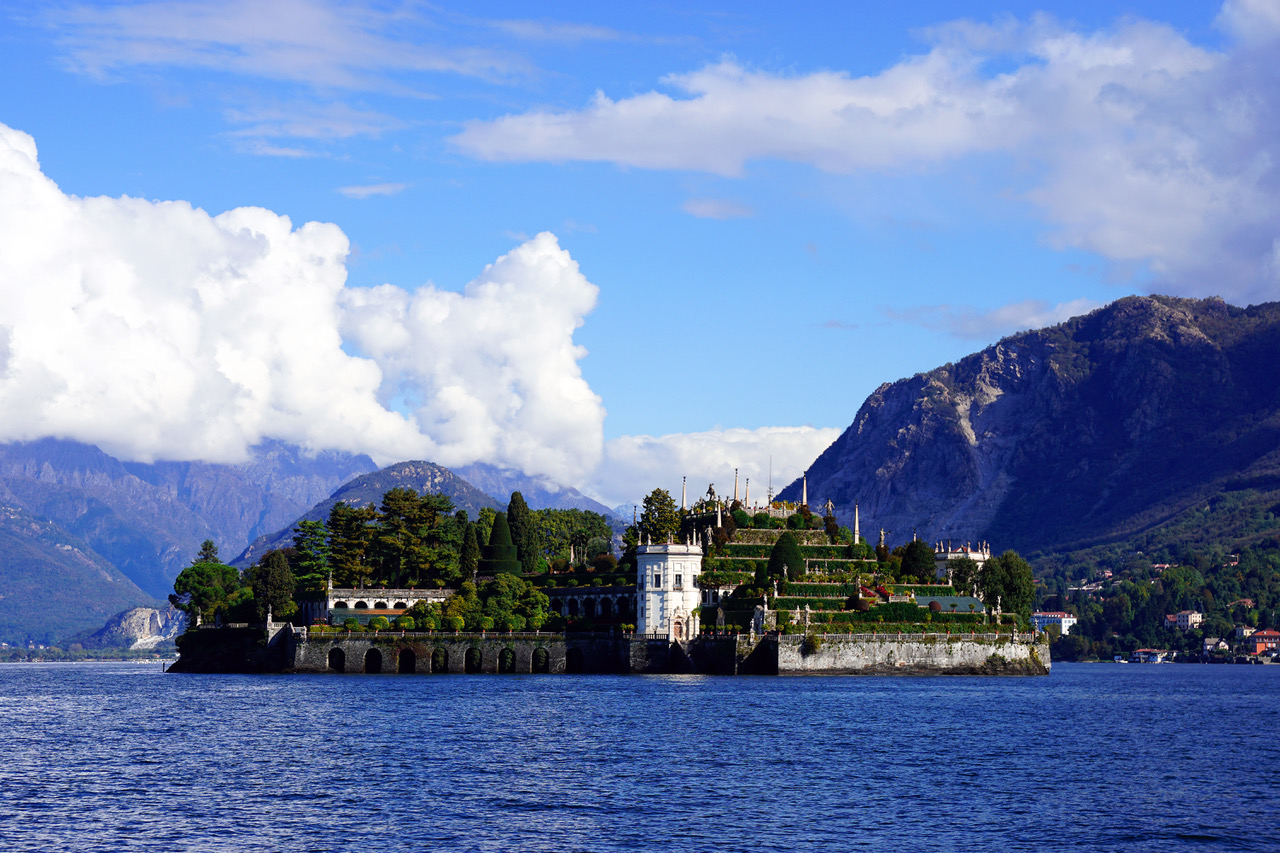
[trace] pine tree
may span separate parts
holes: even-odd
[[[203,563],[217,564],[221,563],[218,554],[218,548],[212,539],[205,539],[202,544],[199,552],[193,561],[192,565]]]
[[[325,589],[328,582],[329,564],[329,531],[323,522],[316,520],[303,520],[296,527],[293,539],[298,570],[297,578],[299,590],[315,592]]]
[[[280,550],[273,550],[264,555],[258,564],[249,571],[249,580],[253,593],[254,601],[259,619],[266,619],[269,607],[272,618],[276,620],[290,617],[296,610],[296,606],[293,602],[293,595],[296,584],[284,552]]]

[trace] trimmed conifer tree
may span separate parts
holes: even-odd
[[[770,556],[767,570],[770,577],[794,579],[805,573],[805,562],[797,539],[790,531],[786,531],[777,539]]]
[[[517,555],[517,549],[512,543],[511,533],[505,513],[499,512],[495,517],[488,545],[481,549],[481,557],[478,567],[479,573],[485,575],[496,575],[504,573],[520,575],[522,567]]]

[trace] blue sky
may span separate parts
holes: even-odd
[[[8,374],[0,393],[4,439],[60,435],[96,443],[123,457],[236,459],[261,438],[458,464],[485,459],[575,485],[613,504],[689,477],[701,489],[741,468],[761,498],[771,458],[776,488],[795,476],[843,429],[875,386],[952,361],[1018,330],[1059,321],[1135,291],[1220,296],[1241,304],[1276,299],[1280,277],[1277,86],[1280,5],[1272,0],[1226,2],[807,4],[539,4],[476,4],[285,2],[6,3],[0,6],[1,225],[0,325]]]

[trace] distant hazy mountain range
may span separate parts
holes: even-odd
[[[404,462],[379,470],[368,456],[325,452],[312,456],[284,444],[270,443],[257,448],[253,461],[239,466],[195,462],[125,463],[88,444],[49,439],[0,446],[0,642],[46,642],[102,627],[108,618],[131,607],[155,605],[171,592],[173,579],[191,560],[205,539],[215,540],[225,561],[246,565],[271,548],[291,544],[292,529],[300,518],[326,519],[335,500],[375,505],[389,488],[400,486],[445,494],[474,518],[482,507],[504,508],[512,490],[521,490],[531,506],[604,508],[574,490],[480,464],[467,469],[485,485],[482,490],[448,469],[426,462]]]
[[[1026,552],[1062,552],[1143,535],[1177,524],[1182,536],[1223,540],[1275,535],[1280,507],[1280,302],[1240,309],[1218,300],[1131,297],[1051,328],[1014,335],[958,362],[880,387],[863,403],[849,429],[807,469],[809,503],[815,507],[831,499],[846,524],[859,504],[863,535],[873,543],[880,527],[888,528],[890,542],[902,543],[916,532],[925,540],[989,540],[998,550],[1010,547]],[[799,480],[779,494],[786,501],[800,498]]]
[[[100,628],[107,617],[131,606],[151,604],[171,593],[173,577],[189,563],[204,539],[214,539],[228,560],[253,538],[280,528],[347,480],[376,468],[369,457],[326,452],[310,457],[296,449],[272,442],[259,447],[253,461],[243,465],[222,465],[196,462],[124,463],[94,447],[74,442],[51,439],[0,446],[0,640],[13,643],[29,639],[43,642],[88,628]]]

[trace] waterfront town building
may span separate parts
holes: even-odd
[[[1064,612],[1034,612],[1031,617],[1034,628],[1037,632],[1044,631],[1050,624],[1059,626],[1061,636],[1066,636],[1069,632],[1071,627],[1077,623],[1077,617]]]

